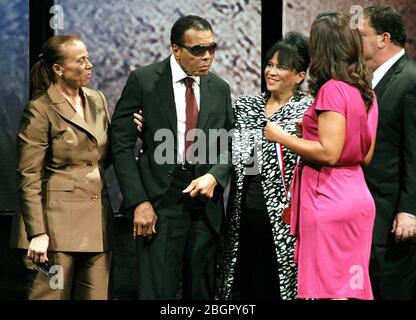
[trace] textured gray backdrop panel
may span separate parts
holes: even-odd
[[[190,14],[199,15],[207,19],[212,25],[219,45],[212,70],[227,81],[231,85],[233,99],[244,94],[254,94],[260,91],[261,83],[261,0],[245,0],[235,1],[225,0],[207,1],[179,0],[175,1],[169,0],[70,0],[58,1],[54,3],[62,6],[64,14],[64,30],[58,30],[59,34],[78,33],[87,46],[94,68],[94,74],[90,86],[102,90],[107,98],[112,112],[124,86],[129,72],[138,67],[162,60],[170,54],[170,28],[179,17]],[[113,170],[109,170],[106,177],[114,210],[118,209],[121,198]]]
[[[15,138],[19,116],[28,100],[28,69],[29,65],[28,50],[28,33],[29,29],[28,24],[28,0],[0,0],[0,113],[1,122],[0,129],[0,211],[14,211],[16,203],[15,169],[16,165],[15,150]]]

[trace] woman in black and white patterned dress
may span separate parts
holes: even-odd
[[[229,198],[224,249],[220,258],[220,274],[218,286],[218,295],[220,299],[292,299],[296,297],[297,270],[294,260],[294,248],[295,238],[289,236],[290,225],[282,221],[281,214],[287,205],[286,190],[291,179],[297,158],[295,154],[284,147],[280,153],[280,147],[265,140],[263,136],[263,128],[266,121],[280,122],[283,128],[292,134],[296,133],[295,120],[300,119],[312,103],[311,99],[307,97],[298,89],[303,81],[309,64],[308,41],[298,33],[290,32],[268,51],[264,73],[268,92],[253,96],[242,96],[234,104],[234,114],[236,123],[233,141],[233,157],[234,171]],[[276,153],[283,154],[284,167],[279,167]]]

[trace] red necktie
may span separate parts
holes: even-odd
[[[185,141],[185,160],[189,160],[191,158],[188,154],[188,149],[194,141],[195,135],[193,135],[186,139],[189,130],[196,129],[198,121],[198,117],[199,113],[196,99],[194,91],[192,86],[194,79],[189,77],[185,78],[186,90],[185,96],[186,102],[186,118]]]

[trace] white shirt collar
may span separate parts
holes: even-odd
[[[172,79],[173,83],[175,83],[179,82],[184,79],[184,78],[189,77],[193,78],[198,85],[200,84],[200,77],[198,76],[188,76],[183,70],[177,62],[173,54],[172,54],[170,58],[170,62],[172,74]]]
[[[372,87],[375,88],[376,86],[388,71],[405,53],[404,49],[401,50],[401,51],[385,62],[374,71],[373,76],[372,83]]]

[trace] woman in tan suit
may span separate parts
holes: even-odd
[[[26,266],[38,269],[47,262],[50,272],[36,272],[29,289],[29,299],[107,299],[111,254],[110,247],[112,212],[104,181],[104,170],[108,163],[108,131],[110,118],[105,97],[101,92],[86,88],[92,76],[92,66],[85,46],[77,36],[54,36],[45,43],[38,62],[31,69],[30,80],[33,97],[21,115],[17,139],[18,162],[17,169],[17,183],[19,196],[20,214],[16,218],[11,242],[13,246],[27,249]]]

